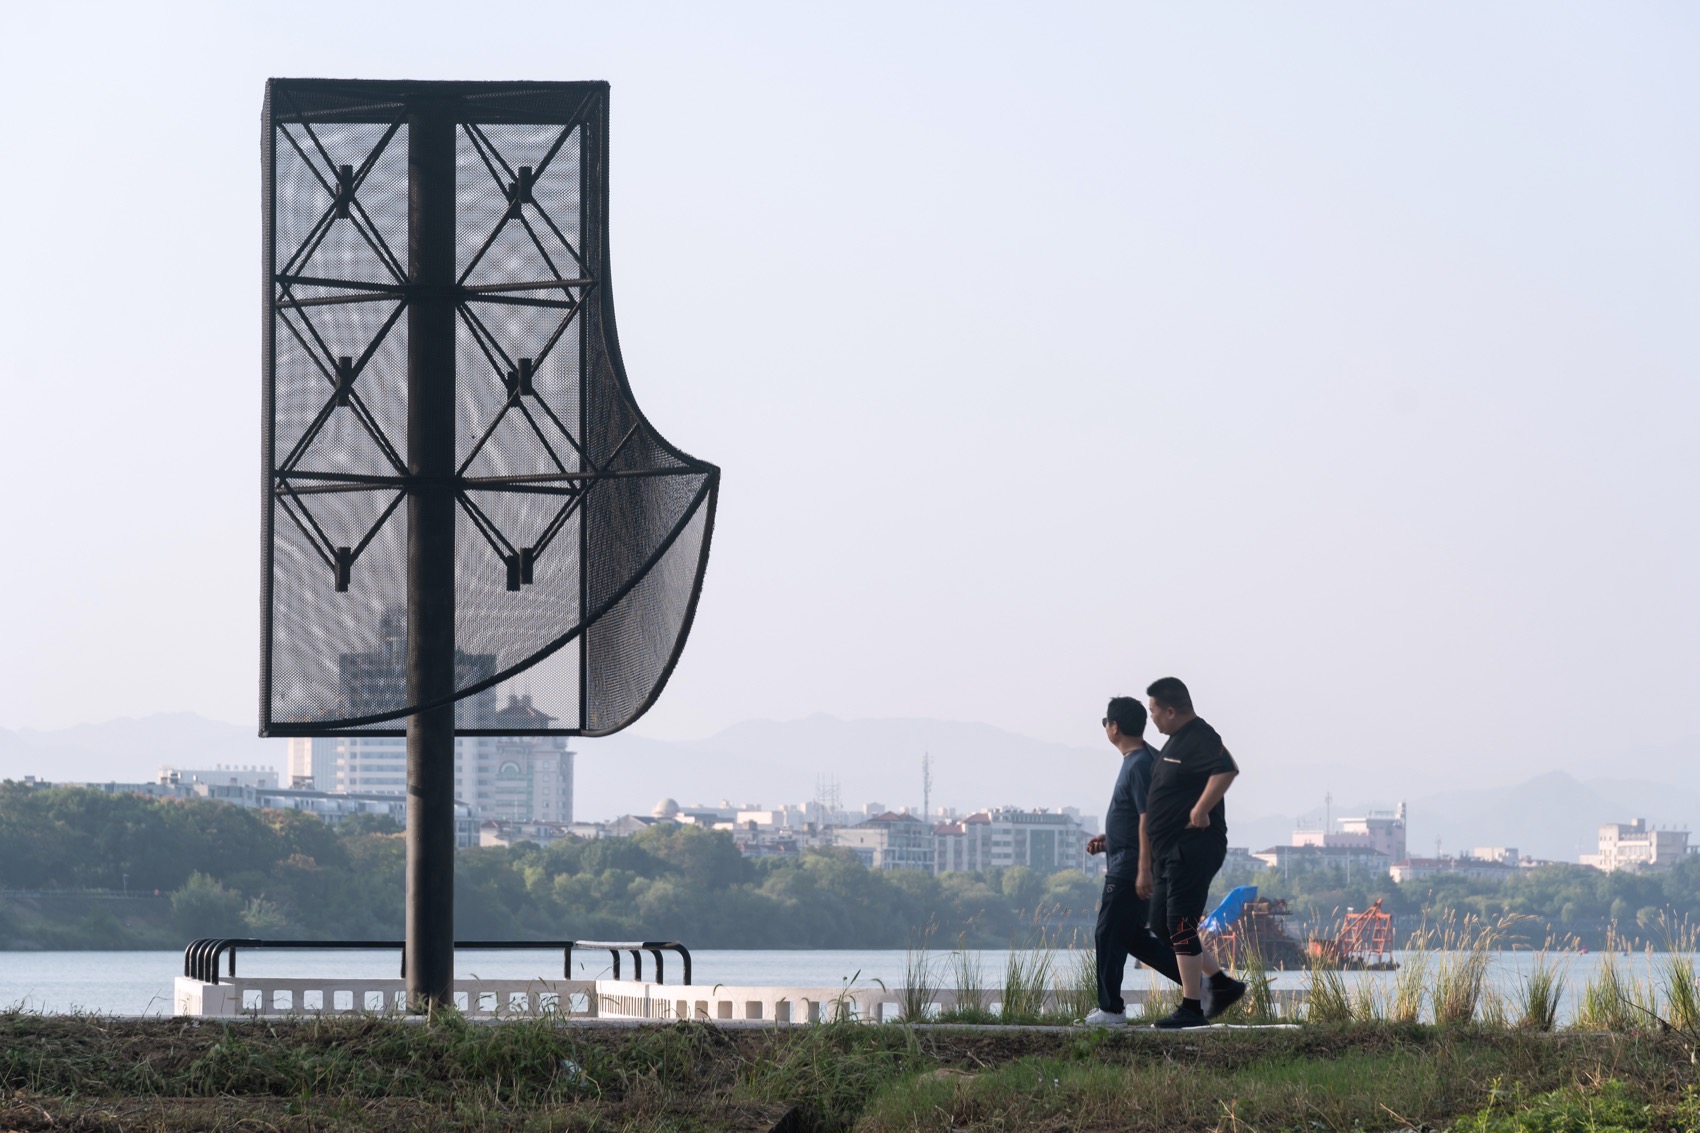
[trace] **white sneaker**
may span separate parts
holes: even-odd
[[[1084,1025],[1091,1026],[1124,1026],[1128,1022],[1124,1013],[1113,1013],[1095,1008],[1086,1015],[1083,1021]]]

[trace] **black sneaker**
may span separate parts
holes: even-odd
[[[1230,977],[1221,986],[1207,982],[1204,991],[1203,1003],[1206,1019],[1216,1019],[1242,998],[1247,989],[1247,985]]]
[[[1153,1024],[1156,1029],[1184,1029],[1208,1027],[1209,1023],[1201,1009],[1187,1006],[1183,1004],[1169,1015]]]

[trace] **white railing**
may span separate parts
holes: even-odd
[[[849,1020],[890,1023],[902,1019],[909,994],[905,989],[873,987],[831,988],[713,985],[665,985],[639,981],[597,980],[598,1018],[654,1021],[701,1020],[721,1023],[759,1021],[777,1024],[799,1024]],[[1001,1015],[1002,1005],[998,989],[988,989],[969,997],[955,989],[929,989],[919,997],[928,1000],[921,1015],[929,1019],[962,1006],[975,1006]],[[1305,999],[1302,989],[1272,991],[1273,1007],[1278,1018],[1294,1018]],[[1129,1010],[1143,1009],[1152,998],[1166,1000],[1171,993],[1146,989],[1124,989],[1122,995]],[[1049,991],[1042,1004],[1046,1013],[1061,1014],[1059,992]]]
[[[864,987],[797,987],[663,984],[633,980],[505,980],[473,979],[454,981],[454,1006],[470,1018],[490,1020],[541,1017],[642,1021],[698,1020],[720,1023],[810,1024],[837,1021],[893,1022],[902,1018],[909,995],[903,988]],[[226,977],[216,984],[178,976],[173,1000],[175,1015],[234,1018],[405,1013],[405,982],[400,979],[327,979],[263,977]],[[924,1019],[963,1006],[975,1006],[999,1014],[1002,1006],[997,988],[966,997],[958,989],[927,989]],[[1295,1018],[1306,997],[1301,989],[1282,989],[1271,992],[1277,1018]],[[1143,988],[1122,991],[1129,1010],[1143,1009],[1151,998],[1171,994]],[[1059,1012],[1059,993],[1051,990],[1043,999],[1046,1012]]]
[[[406,996],[404,979],[349,979],[256,977],[226,977],[216,984],[179,976],[175,984],[174,1015],[218,1017],[383,1014],[405,1014]],[[596,980],[505,980],[475,979],[454,981],[453,1004],[469,1018],[490,1019],[554,1015],[583,1018],[597,1015]]]

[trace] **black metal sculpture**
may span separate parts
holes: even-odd
[[[441,1001],[450,986],[453,736],[515,733],[489,718],[495,687],[523,672],[537,712],[525,734],[606,735],[630,724],[652,704],[676,663],[695,611],[709,546],[720,471],[666,443],[638,410],[620,360],[609,289],[606,83],[450,83],[271,79],[264,110],[264,536],[261,734],[406,734],[409,739],[409,945],[419,998]],[[437,939],[435,947],[415,939],[415,916]]]
[[[668,445],[639,412],[621,364],[608,285],[606,83],[412,83],[273,80],[267,86],[265,134],[265,609],[261,718],[264,735],[402,732],[401,719],[444,699],[410,697],[394,663],[405,651],[408,547],[416,522],[400,504],[430,500],[457,529],[421,549],[454,575],[456,676],[447,699],[463,699],[528,670],[534,699],[558,721],[548,733],[606,735],[640,717],[665,682],[689,629],[708,549],[719,470]],[[460,734],[481,731],[463,709]]]

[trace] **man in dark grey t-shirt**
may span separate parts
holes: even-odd
[[[1103,721],[1106,736],[1121,755],[1121,766],[1105,817],[1105,833],[1088,840],[1088,853],[1106,853],[1104,889],[1099,908],[1095,937],[1099,1007],[1085,1017],[1088,1025],[1117,1026],[1127,1021],[1121,990],[1127,955],[1132,955],[1178,984],[1181,978],[1173,949],[1150,929],[1149,903],[1138,895],[1136,883],[1139,874],[1141,815],[1145,812],[1153,758],[1143,739],[1147,716],[1145,706],[1131,696],[1111,699]]]

